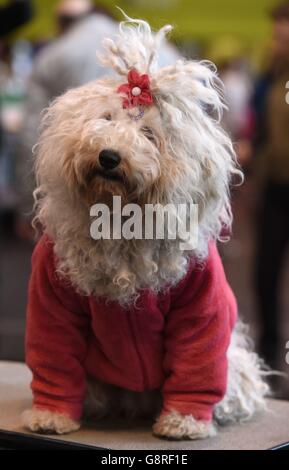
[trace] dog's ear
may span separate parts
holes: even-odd
[[[242,175],[238,167],[235,153],[230,136],[222,128],[221,121],[223,112],[226,107],[224,100],[222,83],[217,74],[215,66],[209,62],[181,61],[174,66],[164,68],[154,75],[154,79],[152,83],[155,100],[162,116],[162,120],[166,129],[166,134],[170,136],[167,143],[169,150],[186,168],[181,190],[187,194],[199,207],[199,219],[200,237],[206,239],[221,238],[224,226],[230,228],[232,219],[230,206],[229,187],[235,174],[242,180]]]
[[[226,108],[224,97],[223,83],[218,76],[216,67],[212,62],[206,61],[191,61],[179,60],[175,65],[163,68],[154,75],[153,84],[153,92],[158,101],[163,101],[184,112],[191,112],[193,107],[197,105],[219,123]]]

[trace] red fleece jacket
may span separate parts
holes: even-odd
[[[33,373],[32,387],[34,398],[34,406],[68,414],[76,420],[82,416],[82,406],[86,390],[86,375],[137,392],[162,388],[163,398],[163,414],[173,409],[183,414],[192,414],[196,419],[211,420],[214,405],[221,400],[226,390],[227,364],[226,354],[232,329],[236,320],[236,306],[235,299],[225,277],[221,261],[215,245],[210,246],[209,255],[204,266],[192,265],[186,276],[177,286],[158,296],[147,290],[141,295],[136,308],[124,309],[116,303],[107,303],[99,299],[80,295],[56,275],[53,244],[44,236],[35,249],[32,260],[32,272],[29,294],[26,345],[27,363]]]

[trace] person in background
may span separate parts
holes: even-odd
[[[32,3],[31,0],[12,0],[6,5],[0,7],[0,107],[0,168],[3,161],[3,157],[4,137],[5,134],[2,125],[2,94],[9,75],[9,66],[2,60],[8,48],[6,43],[4,41],[7,35],[11,33],[16,29],[31,20],[33,13]],[[7,206],[0,187],[0,237],[7,233],[8,235],[13,229],[13,211]],[[2,167],[1,170],[3,172]]]
[[[250,99],[252,95],[252,79],[246,63],[240,56],[227,63],[220,71],[220,75],[224,84],[225,92],[225,98],[228,108],[224,115],[223,124],[226,130],[228,131],[234,142],[238,160],[244,171],[248,170],[246,166],[250,163],[252,150],[250,140],[252,136],[252,120],[250,103]]]
[[[24,24],[30,20],[32,16],[32,7],[31,0],[11,0],[7,6],[0,7],[0,37],[5,36],[11,32]]]
[[[286,85],[289,79],[289,2],[285,1],[272,11],[273,27],[273,44],[270,70],[257,84],[253,101],[256,115],[256,135],[255,142],[257,150],[256,166],[258,178],[262,175],[261,196],[261,205],[257,229],[255,272],[255,278],[257,298],[261,323],[260,351],[267,363],[273,367],[277,365],[280,336],[280,322],[281,306],[279,301],[280,297],[280,282],[284,265],[285,255],[289,240],[289,105],[286,101]]]
[[[42,110],[46,108],[53,99],[69,89],[82,85],[88,82],[113,73],[97,63],[96,53],[101,50],[103,37],[112,37],[118,34],[118,24],[110,14],[102,7],[95,6],[88,0],[62,0],[57,7],[56,14],[59,33],[59,37],[42,51],[37,58],[29,83],[26,111],[26,118],[21,140],[21,148],[19,154],[18,174],[20,193],[19,220],[17,227],[19,235],[26,238],[32,234],[30,224],[33,202],[32,192],[34,187],[33,172],[33,160],[32,149],[37,141]],[[159,61],[161,66],[169,65],[176,62],[180,57],[176,49],[171,45],[167,43],[162,47]]]

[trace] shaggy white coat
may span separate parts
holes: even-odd
[[[105,40],[106,54],[101,58],[103,65],[112,67],[119,76],[100,80],[70,91],[55,101],[46,112],[42,136],[38,145],[36,169],[38,188],[35,194],[37,215],[35,220],[54,241],[59,273],[70,281],[78,292],[88,295],[104,296],[109,300],[116,300],[125,306],[134,302],[142,289],[151,288],[157,293],[168,285],[174,285],[185,275],[190,257],[202,260],[206,259],[208,240],[221,240],[224,227],[229,228],[232,220],[229,195],[229,189],[233,176],[242,177],[237,165],[231,140],[221,127],[220,122],[225,105],[222,96],[222,86],[214,65],[209,62],[180,61],[173,66],[158,70],[157,53],[160,42],[171,28],[167,26],[154,35],[146,22],[128,19],[121,24],[118,40]],[[195,203],[199,205],[199,244],[193,252],[182,252],[179,247],[179,240],[134,240],[103,240],[96,242],[90,236],[89,206],[97,202],[111,203],[112,195],[121,195],[124,202],[173,204],[184,203]],[[238,328],[234,333],[228,354],[229,362],[228,390],[224,399],[215,409],[215,421],[222,422],[248,419],[258,410],[265,407],[264,395],[269,391],[263,380],[262,364],[257,356],[248,348],[243,332]],[[121,105],[121,97],[116,91],[132,68],[150,75],[154,105],[146,110],[144,118],[133,123]],[[193,417],[173,413],[156,421],[154,432],[159,435],[177,438],[197,438],[210,436],[214,431],[213,425],[196,421]],[[62,432],[74,431],[79,425],[53,413],[33,410],[25,414],[24,422],[29,429]],[[93,175],[99,164],[97,156],[104,148],[113,148],[121,154],[121,182],[101,180]],[[98,384],[90,400],[95,414],[105,415],[113,406],[109,389]],[[142,410],[140,403],[146,403],[148,409],[150,401],[139,394],[137,398],[131,392],[122,391],[122,405],[124,409]]]

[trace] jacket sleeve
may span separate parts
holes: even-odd
[[[171,308],[168,314],[165,338],[165,348],[164,369],[166,378],[163,389],[163,415],[173,410],[185,415],[191,415],[197,420],[211,421],[214,405],[222,399],[226,391],[227,379],[227,349],[229,345],[231,332],[236,320],[237,312],[236,302],[232,292],[226,280],[221,261],[215,245],[211,245],[205,265],[192,268],[185,278],[172,294]]]
[[[69,287],[61,284],[55,272],[53,247],[47,238],[42,238],[35,249],[32,260],[32,272],[29,289],[29,293],[26,338],[26,361],[32,372],[33,378],[31,386],[34,398],[33,403],[36,407],[67,414],[73,419],[79,419],[82,414],[82,403],[84,398],[86,385],[83,363],[86,353],[86,341],[88,326],[88,316],[85,312],[80,297]]]

